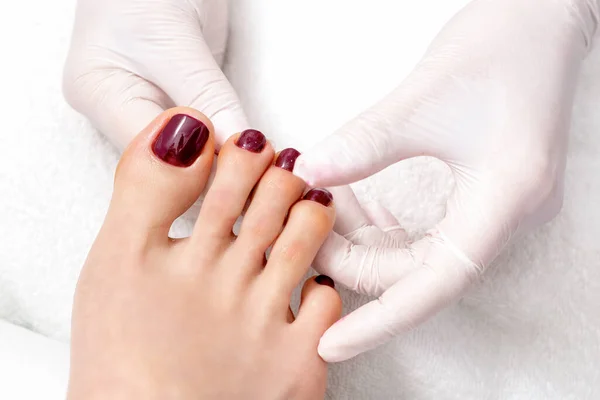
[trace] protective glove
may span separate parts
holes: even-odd
[[[416,68],[403,83],[386,97],[297,160],[295,173],[311,185],[334,186],[351,183],[374,174],[389,165],[416,156],[433,156],[446,163],[454,174],[455,188],[447,203],[444,219],[422,239],[414,243],[405,243],[405,235],[395,218],[380,206],[364,211],[348,189],[338,189],[335,194],[338,219],[335,232],[325,244],[315,262],[316,269],[357,292],[380,297],[355,311],[331,327],[320,340],[319,353],[327,362],[341,361],[373,348],[414,327],[460,296],[469,285],[476,280],[515,234],[554,218],[561,206],[568,133],[579,68],[589,46],[600,14],[598,0],[475,0],[457,14],[437,36]]]
[[[93,124],[122,150],[133,136],[165,109],[177,105],[195,107],[209,117],[215,126],[218,144],[222,143],[232,134],[246,129],[248,125],[237,96],[220,68],[226,48],[228,21],[227,1],[213,0],[79,0],[71,46],[64,74],[64,92],[69,104],[92,120]]]

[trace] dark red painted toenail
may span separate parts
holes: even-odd
[[[328,191],[324,189],[313,189],[306,193],[303,199],[308,200],[315,201],[325,206],[329,206],[333,200],[333,195]]]
[[[156,155],[164,161],[172,165],[180,167],[187,167],[193,164],[200,155],[209,137],[209,129],[204,123],[190,116],[182,114],[179,114],[172,117],[165,126],[153,145],[153,150]]]
[[[275,165],[280,168],[284,169],[288,171],[293,172],[294,167],[296,160],[300,155],[300,152],[292,148],[288,148],[281,151],[278,156]]]
[[[237,141],[236,145],[241,148],[255,153],[260,153],[265,147],[267,142],[266,138],[259,130],[249,129],[242,132]]]
[[[328,276],[324,275],[320,275],[315,278],[315,282],[321,285],[325,285],[331,287],[331,288],[335,288],[335,285],[333,279]]]

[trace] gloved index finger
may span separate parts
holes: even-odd
[[[428,259],[428,262],[414,269],[393,285],[377,299],[361,307],[333,325],[322,337],[318,349],[320,355],[326,362],[337,362],[345,360],[385,343],[394,337],[410,330],[436,313],[458,297],[471,282],[469,268],[465,268],[464,261],[442,247],[437,247]]]
[[[321,273],[330,276],[337,282],[356,292],[373,296],[378,296],[395,283],[414,269],[416,265],[410,249],[391,248],[355,244],[333,231],[321,248],[314,261],[314,268]]]

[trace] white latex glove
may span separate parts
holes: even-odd
[[[65,97],[74,108],[91,119],[95,126],[123,150],[132,137],[165,109],[176,105],[196,108],[209,117],[215,126],[217,139],[219,145],[232,134],[246,129],[248,125],[237,96],[220,68],[226,48],[228,23],[227,0],[79,0],[71,46],[64,77]]]
[[[456,15],[434,40],[423,59],[405,81],[384,99],[297,160],[295,173],[313,186],[335,186],[354,182],[404,159],[424,155],[436,157],[446,163],[454,174],[456,186],[447,204],[446,216],[426,237],[414,243],[405,243],[405,236],[394,217],[380,207],[365,213],[347,189],[338,189],[335,194],[338,219],[336,230],[322,249],[315,263],[317,269],[357,292],[379,297],[332,326],[321,339],[319,351],[324,359],[331,362],[344,360],[377,346],[414,327],[460,296],[480,275],[516,233],[551,219],[561,208],[563,176],[572,105],[580,64],[589,46],[600,14],[598,0],[475,0]]]

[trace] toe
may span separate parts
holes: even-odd
[[[231,243],[233,226],[238,218],[242,213],[245,205],[253,189],[273,160],[274,150],[263,134],[254,130],[247,130],[238,135],[235,135],[224,144],[219,153],[216,175],[202,205],[193,236],[194,240],[202,242],[204,246],[218,246]]]
[[[270,167],[257,185],[249,207],[244,217],[238,237],[234,245],[236,251],[243,252],[248,263],[247,271],[256,273],[260,270],[265,252],[273,243],[281,231],[290,207],[300,199],[305,187],[305,183],[291,173],[290,163],[293,165],[293,158],[301,154],[293,149],[286,149],[279,154],[274,166]]]
[[[298,328],[311,335],[315,335],[317,341],[327,329],[340,318],[342,310],[342,302],[332,279],[324,275],[319,275],[308,280],[305,284],[302,291],[300,308],[296,319],[294,323]]]
[[[121,230],[134,229],[138,231],[143,228],[157,234],[166,240],[169,229],[175,219],[185,212],[201,194],[210,172],[214,154],[213,133],[212,125],[206,116],[193,109],[178,107],[164,112],[159,116],[133,140],[124,153],[117,167],[113,196],[107,218],[107,223],[115,222]]]
[[[332,195],[324,189],[312,189],[304,196],[302,201],[295,204],[290,210],[287,222],[282,232],[273,245],[268,262],[260,278],[264,290],[271,303],[284,311],[289,303],[291,294],[309,268],[317,252],[327,237],[333,226],[335,215]]]

